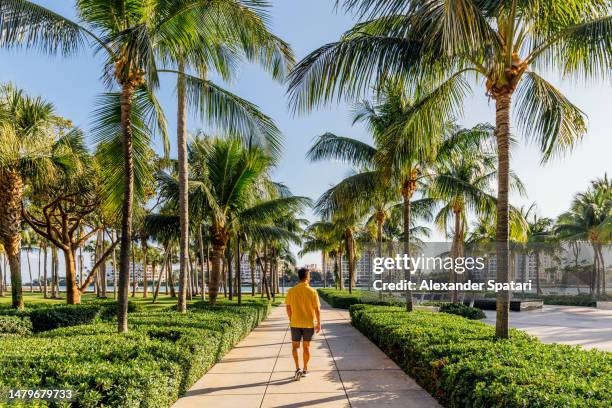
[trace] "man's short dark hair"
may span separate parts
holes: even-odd
[[[301,268],[299,269],[298,270],[298,277],[300,281],[302,281],[306,279],[309,273],[309,270],[306,268]]]

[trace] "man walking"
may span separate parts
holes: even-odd
[[[308,269],[304,268],[299,268],[298,273],[299,283],[288,291],[285,299],[287,314],[289,318],[292,340],[292,353],[296,368],[294,380],[299,381],[302,377],[306,377],[308,373],[308,362],[310,358],[309,345],[314,333],[319,333],[321,329],[320,307],[320,303],[317,292],[309,286],[310,276]],[[303,370],[301,370],[299,364],[298,351],[300,347],[300,341],[303,345]],[[317,322],[315,327],[314,322],[315,316]]]

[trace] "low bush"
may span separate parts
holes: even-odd
[[[102,306],[95,304],[83,304],[81,305],[71,305],[53,306],[46,308],[40,308],[32,309],[29,313],[29,317],[32,322],[33,332],[40,332],[58,328],[91,323],[101,315],[102,311]]]
[[[8,316],[0,316],[0,336],[7,335],[13,335],[26,336],[32,333],[32,323],[28,317]]]
[[[473,307],[468,306],[461,303],[445,303],[439,306],[439,311],[450,314],[458,315],[473,320],[477,320],[482,319],[486,317],[485,313],[480,309]]]
[[[381,300],[378,293],[372,293],[354,289],[352,294],[345,290],[338,290],[331,288],[322,288],[317,290],[321,298],[335,308],[348,309],[351,305],[358,304],[384,305],[389,306],[398,306],[402,304],[402,302],[388,295],[384,295]]]
[[[588,294],[581,294],[577,295],[542,295],[537,297],[543,300],[545,305],[552,305],[573,306],[592,307],[596,307],[597,300],[592,296]]]
[[[61,388],[74,390],[77,394],[75,406],[84,407],[108,406],[113,407],[168,407],[217,361],[269,313],[269,303],[251,301],[242,306],[197,304],[184,314],[173,311],[143,311],[129,314],[129,333],[120,335],[116,333],[116,323],[97,319],[91,324],[78,325],[50,330],[27,337],[0,337],[0,389],[15,388]]]
[[[355,305],[350,308],[353,325],[367,336],[421,385],[446,407],[526,408],[573,407],[607,408],[612,398],[612,353],[597,351],[586,351],[574,346],[550,344],[543,344],[521,331],[512,329],[510,339],[500,340],[494,337],[494,327],[483,323],[441,313],[421,312],[406,313],[402,308],[364,305]]]

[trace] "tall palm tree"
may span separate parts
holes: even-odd
[[[291,73],[289,86],[293,104],[299,109],[309,109],[315,105],[342,97],[355,97],[372,85],[380,86],[387,77],[395,75],[412,84],[425,78],[439,84],[435,92],[447,94],[437,103],[423,105],[424,109],[448,113],[458,107],[469,88],[467,77],[484,78],[486,94],[496,102],[496,140],[498,147],[498,179],[497,228],[498,255],[497,281],[508,281],[508,217],[510,113],[512,98],[516,93],[516,117],[523,132],[539,141],[545,160],[563,148],[570,146],[585,134],[584,114],[556,88],[536,73],[533,68],[558,68],[563,74],[605,77],[612,60],[612,6],[606,0],[587,0],[567,6],[566,1],[465,0],[461,1],[447,0],[434,1],[338,0],[346,10],[366,19],[345,33],[340,41],[323,46],[304,58]],[[503,291],[498,294],[496,336],[506,338],[509,334],[509,292]]]
[[[203,119],[229,133],[236,134],[249,141],[266,147],[271,154],[279,155],[280,133],[270,118],[258,111],[256,106],[221,88],[205,78],[212,68],[225,79],[232,77],[235,61],[244,58],[260,63],[269,70],[275,79],[282,79],[295,61],[289,45],[268,32],[266,10],[269,5],[265,0],[252,3],[239,0],[222,0],[201,11],[196,24],[190,27],[186,42],[177,52],[174,35],[158,45],[163,60],[176,65],[177,69],[160,69],[159,72],[175,74],[177,78],[177,126],[178,168],[180,191],[180,206],[181,236],[179,246],[180,272],[178,306],[179,311],[186,311],[186,264],[188,256],[189,229],[188,196],[187,182],[188,178],[187,135],[186,121],[189,104]],[[189,69],[196,71],[199,75],[190,75]]]
[[[452,235],[451,256],[463,258],[468,215],[473,214],[479,217],[490,217],[495,211],[496,198],[494,194],[493,187],[497,178],[496,155],[489,142],[493,135],[491,126],[485,124],[477,126],[471,129],[457,129],[454,135],[455,139],[463,139],[456,143],[454,149],[444,153],[434,166],[434,174],[430,183],[427,188],[429,196],[442,204],[435,218],[435,224],[449,237],[449,224],[453,224]],[[521,182],[515,175],[511,174],[513,188],[524,194],[524,189]],[[457,302],[458,293],[455,289],[452,294],[452,301]],[[452,278],[456,283],[457,273],[451,272]]]
[[[74,132],[64,132],[66,121],[55,114],[53,105],[39,97],[31,97],[11,85],[1,85],[0,90],[0,239],[5,249],[11,271],[12,307],[23,308],[20,261],[21,240],[22,204],[26,185],[43,186],[70,165],[72,154],[71,144],[66,142],[74,136]]]
[[[593,247],[594,258],[593,271],[590,282],[590,292],[600,294],[606,292],[605,279],[605,267],[602,249],[603,245],[612,241],[610,233],[612,229],[612,184],[606,174],[603,178],[592,181],[590,187],[586,192],[577,194],[573,200],[569,211],[559,216],[554,231],[562,241],[580,241],[587,242]]]
[[[210,28],[212,15],[221,18],[224,8],[217,8],[217,2],[198,0],[144,2],[139,0],[123,0],[112,2],[101,0],[76,0],[76,7],[79,21],[75,22],[34,3],[24,0],[7,0],[0,5],[0,19],[2,26],[0,37],[0,45],[36,48],[52,53],[72,54],[90,43],[105,56],[102,78],[109,87],[116,83],[120,91],[106,95],[106,104],[97,113],[99,126],[97,139],[106,141],[115,139],[119,129],[121,137],[122,164],[120,168],[109,166],[116,178],[118,172],[123,177],[123,184],[109,183],[112,197],[121,198],[115,204],[121,208],[122,223],[121,229],[118,324],[118,332],[127,332],[127,302],[129,278],[130,247],[132,240],[132,218],[136,176],[139,172],[137,160],[143,158],[133,154],[148,143],[148,132],[142,126],[149,123],[148,129],[157,128],[164,138],[166,150],[168,147],[165,119],[153,92],[158,85],[158,60],[167,61],[173,56],[183,55],[186,48],[193,44],[194,32],[202,38]],[[220,98],[220,93],[207,81],[197,83],[197,93],[207,98]],[[211,111],[218,113],[219,106],[214,106]],[[237,3],[239,9],[243,4]]]
[[[275,161],[258,146],[245,147],[242,140],[231,138],[197,138],[191,143],[189,152],[191,173],[189,185],[190,193],[190,212],[198,220],[206,220],[209,224],[209,233],[212,246],[209,291],[209,302],[216,302],[225,253],[230,239],[240,233],[240,241],[263,235],[278,234],[283,237],[284,231],[269,224],[261,224],[261,220],[268,220],[281,209],[290,209],[295,210],[308,202],[302,197],[282,197],[257,201],[263,197],[269,197],[264,194],[269,181],[268,175]],[[159,177],[161,185],[161,193],[178,208],[179,187],[176,179],[162,173]],[[296,233],[284,236],[297,237]]]

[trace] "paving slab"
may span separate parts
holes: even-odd
[[[532,335],[538,337],[543,343],[558,343],[574,345],[579,345],[586,349],[597,349],[612,352],[612,310],[603,310],[586,307],[545,305],[542,309],[510,313],[510,326],[523,330]],[[487,318],[482,320],[489,324],[495,325],[495,311],[485,311]]]
[[[440,408],[438,403],[367,338],[350,325],[350,317],[347,311],[331,308],[326,304],[322,304],[322,331],[311,340],[311,359],[309,363],[309,375],[298,382],[293,381],[294,364],[291,355],[291,338],[284,306],[275,308],[267,319],[263,322],[188,390],[185,395],[174,404],[173,408],[213,407],[217,408],[310,407],[373,407]],[[302,362],[302,349],[299,353]]]

